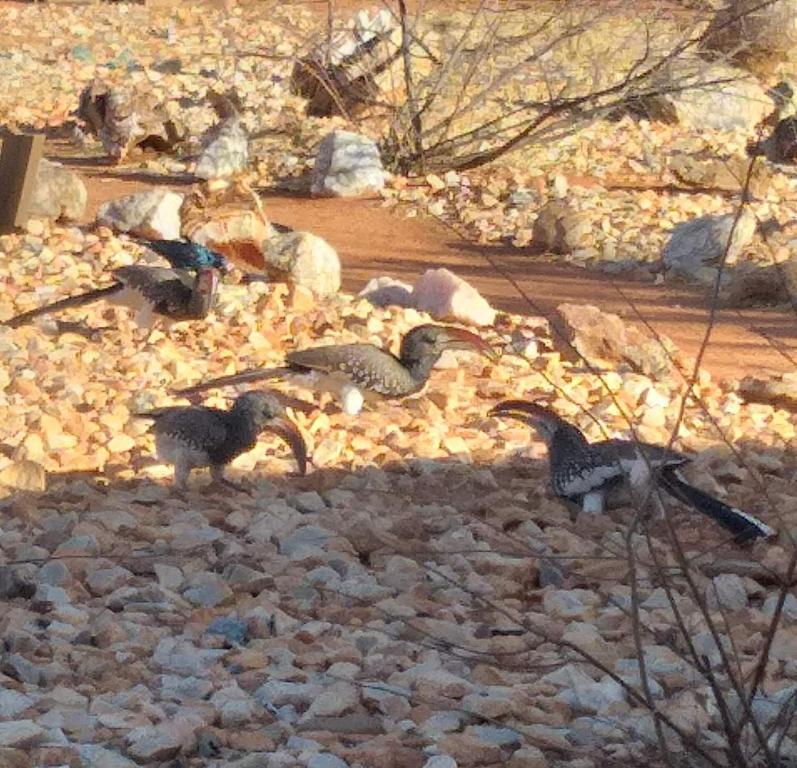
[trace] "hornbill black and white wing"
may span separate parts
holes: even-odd
[[[490,415],[515,418],[536,429],[547,443],[552,487],[557,496],[577,502],[585,512],[603,512],[607,495],[615,484],[624,483],[639,487],[654,482],[676,499],[687,504],[729,530],[739,540],[772,536],[776,531],[754,516],[732,507],[686,482],[679,470],[690,461],[689,457],[661,446],[638,442],[612,439],[590,444],[578,428],[564,420],[549,408],[537,403],[508,399],[491,408]]]

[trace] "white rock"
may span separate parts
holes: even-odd
[[[423,768],[457,768],[457,762],[450,755],[436,755],[429,758],[424,764]]]
[[[87,191],[85,183],[79,175],[61,164],[42,158],[39,163],[35,185],[29,211],[29,216],[56,219],[79,220],[83,215],[87,201]]]
[[[208,180],[226,178],[244,170],[247,166],[249,161],[248,136],[239,116],[234,115],[210,129],[203,142],[204,146],[196,165],[195,175],[200,178]]]
[[[662,259],[665,267],[684,277],[705,282],[713,281],[732,228],[735,213],[718,216],[706,215],[680,224],[673,228],[669,239],[662,250]],[[756,217],[749,209],[745,208],[733,232],[733,236],[726,263],[729,267],[735,264],[740,254],[753,237],[756,226]]]
[[[183,195],[161,188],[157,188],[143,192],[136,193],[108,202],[100,206],[97,216],[97,222],[120,232],[128,233],[136,237],[159,239],[179,239],[181,231],[180,211],[183,201]]]
[[[442,268],[426,271],[415,284],[412,297],[414,306],[419,310],[428,312],[437,319],[449,319],[476,325],[491,325],[494,321],[496,312],[474,287],[447,269]]]
[[[353,132],[338,130],[327,135],[320,143],[311,178],[311,194],[321,196],[352,197],[377,193],[384,187],[385,175],[377,145],[372,139]]]
[[[354,685],[344,682],[337,682],[327,688],[319,695],[314,700],[302,720],[307,720],[316,716],[340,716],[354,709],[359,701],[359,691]]]
[[[366,299],[375,306],[384,307],[392,305],[404,307],[413,307],[413,287],[407,283],[387,276],[382,276],[375,278],[371,278],[358,295]]]
[[[26,694],[10,689],[2,689],[0,692],[0,717],[7,718],[15,717],[33,705],[36,701]]]
[[[309,232],[291,231],[284,233],[276,233],[267,242],[264,249],[265,269],[272,278],[304,286],[320,296],[326,296],[336,294],[340,287],[341,281],[340,261],[336,250],[322,238]]]
[[[718,606],[725,610],[733,611],[742,610],[747,607],[748,597],[743,580],[736,574],[720,574],[712,579],[711,583],[706,587],[706,598],[709,606],[714,607]]]
[[[79,745],[78,752],[84,768],[136,768],[136,763],[117,753],[98,745],[92,744]]]
[[[34,745],[44,736],[45,730],[31,720],[19,720],[17,721],[0,722],[0,747],[8,747],[23,748]]]

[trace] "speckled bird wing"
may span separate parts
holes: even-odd
[[[286,357],[287,362],[293,367],[308,369],[323,372],[331,375],[340,374],[348,379],[359,388],[388,396],[402,396],[411,394],[420,387],[412,378],[409,372],[394,355],[370,344],[348,344],[313,348],[289,353]]]
[[[560,495],[570,498],[579,498],[585,494],[600,490],[627,479],[636,484],[648,475],[647,467],[641,459],[645,457],[653,469],[663,465],[674,467],[689,462],[688,457],[660,446],[621,440],[606,440],[566,453],[557,458],[555,463],[557,470],[552,478],[555,491]]]
[[[131,265],[114,270],[114,276],[128,288],[137,292],[150,304],[157,313],[169,316],[178,315],[187,305],[192,294],[193,278],[187,274],[170,268]]]
[[[670,450],[665,447],[639,442],[613,439],[592,444],[591,448],[599,463],[622,462],[638,461],[642,457],[646,458],[652,467],[667,466],[672,467],[681,465],[690,462],[689,457],[676,451]]]
[[[226,421],[226,412],[206,407],[199,406],[195,407],[172,407],[160,409],[141,416],[156,418],[151,431],[158,435],[171,437],[191,448],[211,454],[219,450],[228,439],[228,431]]]

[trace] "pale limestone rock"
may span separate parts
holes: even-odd
[[[59,163],[42,158],[39,163],[35,185],[29,211],[29,216],[54,219],[78,220],[83,216],[87,201],[87,190],[83,179],[75,172]]]
[[[735,214],[727,214],[719,216],[707,215],[680,224],[674,227],[669,238],[662,251],[662,261],[666,268],[681,276],[703,282],[713,282],[729,238],[733,232],[730,246],[725,264],[729,267],[736,264],[743,250],[752,239],[756,228],[756,217],[749,209],[745,207],[734,229]]]
[[[182,195],[163,188],[156,188],[145,192],[135,193],[103,204],[98,211],[97,222],[118,232],[128,233],[136,237],[156,239],[180,239],[181,224],[180,219],[180,209],[184,199]]]
[[[240,117],[236,113],[209,130],[203,141],[204,147],[197,162],[194,174],[198,177],[206,180],[227,178],[246,169],[249,160],[248,136]]]
[[[334,248],[322,238],[309,232],[291,231],[283,234],[276,233],[267,241],[264,253],[266,273],[273,279],[303,286],[311,290],[320,297],[336,294],[340,287],[341,275],[339,258]]]
[[[496,312],[474,287],[447,269],[442,268],[434,270],[427,270],[415,284],[412,297],[414,306],[419,310],[428,312],[437,319],[453,320],[465,323],[482,326],[491,325],[495,319]]]
[[[319,196],[344,197],[355,197],[377,193],[384,187],[385,175],[378,149],[374,140],[356,133],[337,130],[327,135],[320,143],[311,177],[311,194]]]

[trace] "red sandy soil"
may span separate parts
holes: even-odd
[[[594,304],[638,323],[642,317],[659,333],[669,336],[688,354],[696,355],[706,331],[709,312],[704,293],[688,286],[674,285],[659,286],[620,278],[564,264],[556,264],[514,248],[499,246],[482,247],[463,241],[439,222],[423,218],[405,218],[401,213],[383,208],[379,200],[312,199],[275,193],[263,196],[265,209],[271,220],[321,235],[336,248],[342,261],[344,289],[357,293],[371,277],[386,275],[411,282],[426,269],[444,265],[475,285],[497,308],[512,312],[550,315],[558,304],[566,302]],[[793,360],[797,359],[797,318],[792,312],[771,310],[720,310],[703,364],[714,376],[735,378],[754,373],[795,370]],[[74,166],[86,176],[90,192],[85,222],[93,221],[99,203],[149,187],[143,178],[121,179],[112,169],[86,166],[78,160]],[[488,262],[486,254],[518,283],[534,304],[527,302],[511,283]],[[792,359],[788,359],[754,329],[760,329],[773,338]],[[57,158],[70,164],[70,158]]]

